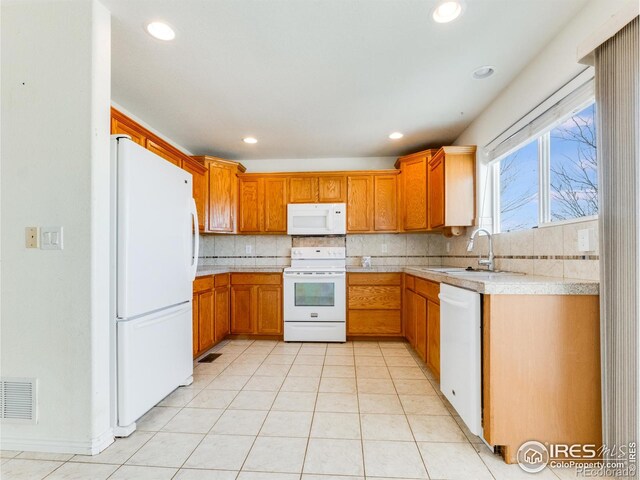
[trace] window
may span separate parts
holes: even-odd
[[[596,153],[595,118],[595,104],[593,104],[569,118],[550,131],[550,220],[565,220],[598,214],[597,164]]]
[[[538,172],[538,142],[534,140],[507,156],[499,162],[500,188],[500,231],[509,231],[535,227],[538,222],[538,190],[537,186]]]
[[[494,229],[503,232],[530,228],[550,222],[569,220],[594,215],[598,213],[597,192],[597,166],[596,143],[595,105],[592,101],[588,106],[582,108],[557,122],[551,127],[497,162],[494,170],[496,214]]]

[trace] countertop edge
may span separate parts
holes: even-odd
[[[526,275],[490,281],[457,277],[453,275],[441,272],[427,271],[427,267],[409,266],[377,266],[366,268],[356,266],[347,268],[347,272],[358,273],[406,273],[424,279],[456,286],[487,295],[599,295],[599,282],[586,280]],[[285,266],[199,266],[195,277],[198,277],[228,273],[243,273],[247,272],[264,273],[283,273]]]

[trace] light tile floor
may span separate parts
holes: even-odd
[[[437,382],[408,345],[402,342],[349,342],[345,344],[288,344],[276,341],[230,340],[214,348],[223,355],[210,364],[196,364],[193,385],[176,390],[142,418],[135,433],[127,439],[120,439],[96,457],[2,451],[1,480],[24,479],[67,479],[286,480],[430,479],[449,480],[510,480],[530,477],[514,465],[507,465],[466,429],[447,401],[440,394]],[[572,472],[546,470],[537,475],[540,479],[576,478]]]

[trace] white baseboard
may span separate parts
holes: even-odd
[[[62,453],[86,455],[95,455],[106,449],[110,445],[114,442],[114,437],[112,429],[110,429],[99,436],[94,438],[89,441],[74,441],[38,439],[30,439],[14,438],[3,436],[0,439],[0,448],[4,450],[56,453]]]

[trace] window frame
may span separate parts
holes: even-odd
[[[492,229],[494,233],[503,233],[501,229],[500,178],[500,162],[507,157],[533,141],[537,141],[538,151],[538,222],[534,228],[544,228],[552,226],[562,225],[594,220],[598,220],[598,214],[562,220],[551,220],[551,131],[567,119],[589,107],[595,103],[595,97],[591,97],[572,109],[570,113],[551,123],[538,133],[524,140],[514,148],[494,160],[488,165],[492,182],[492,192],[491,196],[492,206]]]

